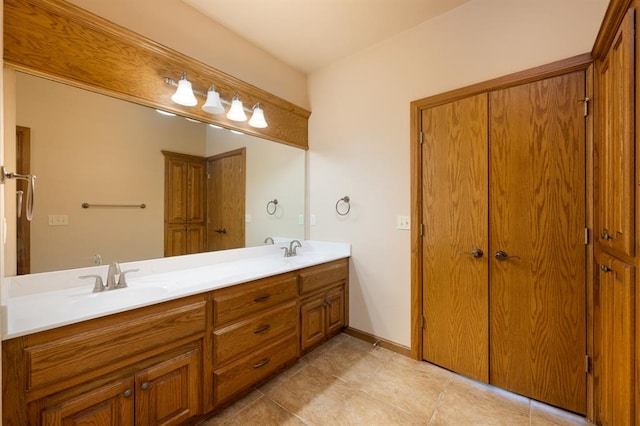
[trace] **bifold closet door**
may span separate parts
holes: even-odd
[[[486,253],[488,246],[488,188],[488,151],[487,136],[488,132],[487,93],[476,96],[426,109],[422,113],[423,142],[422,147],[422,185],[425,234],[423,242],[423,313],[425,318],[423,333],[423,359],[486,383],[489,378],[488,344],[488,264]]]
[[[586,313],[585,180],[585,120],[582,100],[585,96],[585,72],[577,72],[489,93],[490,186],[489,197],[491,254],[490,271],[490,382],[496,386],[580,413],[586,412]]]

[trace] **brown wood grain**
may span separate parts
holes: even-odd
[[[490,231],[491,253],[501,250],[520,258],[503,261],[492,259],[490,268],[491,316],[490,381],[497,386],[580,413],[586,411],[586,376],[584,366],[586,350],[585,286],[586,252],[584,241],[585,215],[585,120],[581,101],[585,96],[585,77],[583,71],[569,74],[490,93]]]
[[[296,333],[298,320],[298,303],[294,300],[257,315],[255,315],[213,331],[213,337],[214,368],[219,367],[223,364],[248,352],[259,349],[275,339],[277,339],[286,334]]]
[[[308,148],[308,122],[309,112],[285,100],[123,28],[62,0],[6,0],[4,4],[4,63],[14,68],[154,108],[158,108],[209,123],[213,123],[249,134],[306,149]],[[228,120],[225,115],[210,115],[199,109],[205,100],[200,97],[198,106],[186,107],[173,103],[170,99],[176,88],[165,83],[162,78],[167,77],[177,81],[183,72],[187,72],[194,88],[204,92],[213,83],[224,98],[229,100],[237,93],[248,108],[259,101],[270,126],[264,129],[251,128],[246,122],[240,123]]]
[[[250,354],[220,369],[214,370],[214,392],[216,400],[216,405],[220,405],[234,396],[240,393],[256,383],[271,375],[296,358],[298,354],[298,345],[296,336],[293,334],[284,338],[274,342],[270,345],[260,350]]]
[[[488,304],[488,257],[474,258],[470,254],[473,249],[480,249],[486,254],[488,250],[488,184],[487,95],[483,94],[424,110],[422,118],[424,137],[422,157],[423,161],[423,206],[425,230],[423,241],[423,313],[425,320],[423,343],[423,359],[478,380],[488,382]]]
[[[179,337],[193,336],[204,332],[205,302],[197,302],[160,313],[152,314],[128,321],[119,322],[100,329],[93,329],[79,334],[62,337],[42,344],[29,346],[25,350],[29,368],[28,389],[37,388],[111,364],[119,359],[128,358],[136,354],[146,351],[155,346],[163,346]]]
[[[215,291],[213,296],[214,326],[218,327],[263,310],[271,308],[283,302],[293,299],[297,296],[297,276],[293,273],[288,273],[243,284]]]
[[[635,250],[635,137],[634,133],[635,119],[635,110],[634,89],[635,85],[634,54],[635,49],[634,36],[634,9],[629,9],[623,22],[606,57],[598,63],[599,95],[599,123],[597,151],[598,165],[598,184],[597,189],[598,217],[597,230],[601,245],[621,256],[635,256]]]
[[[324,294],[320,294],[305,300],[300,303],[300,332],[301,350],[303,353],[312,348],[325,339],[326,335],[326,318],[325,299]]]
[[[246,147],[206,158],[206,162],[208,177],[206,185],[207,202],[207,241],[208,251],[222,250],[245,247],[245,225],[246,183]],[[224,229],[225,233],[215,232],[220,229]]]
[[[327,287],[328,286],[348,279],[348,259],[342,259],[333,262],[312,267],[306,269],[299,274],[299,287],[300,295],[305,295],[310,293]]]
[[[634,319],[636,291],[635,272],[634,267],[606,254],[601,254],[599,264],[610,269],[606,270],[600,269],[597,288],[595,309],[596,323],[595,336],[597,343],[594,361],[596,369],[595,373],[597,385],[596,390],[597,409],[596,420],[598,424],[622,426],[634,424],[635,412],[634,408],[636,389],[633,376],[635,353]]]

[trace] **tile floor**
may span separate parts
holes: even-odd
[[[585,419],[525,398],[471,380],[424,362],[419,362],[344,334],[340,334],[329,342],[303,358],[294,365],[218,414],[202,422],[199,426],[222,425],[515,425],[589,425]]]

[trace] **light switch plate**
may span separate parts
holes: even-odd
[[[409,230],[410,228],[410,217],[408,216],[397,216],[397,229],[402,230]]]
[[[68,225],[68,215],[48,215],[48,224],[51,226],[64,226]]]

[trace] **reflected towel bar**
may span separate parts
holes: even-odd
[[[86,202],[81,204],[82,208],[87,209],[91,207],[112,208],[138,208],[142,209],[146,208],[146,204],[142,203],[143,204],[91,204]]]

